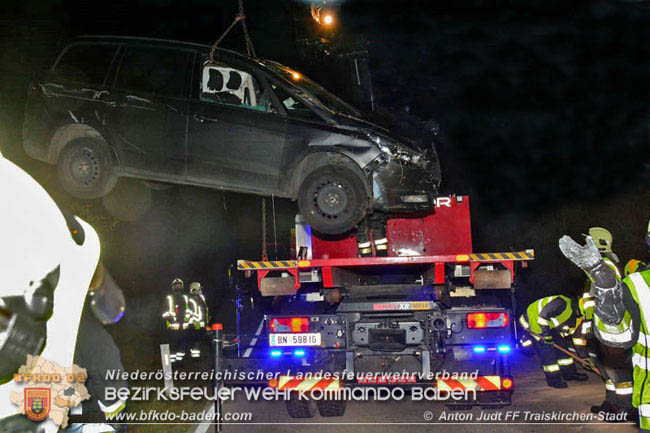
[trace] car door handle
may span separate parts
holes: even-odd
[[[214,118],[209,118],[202,115],[196,114],[194,114],[193,117],[195,120],[201,123],[206,122],[218,122],[218,119]]]

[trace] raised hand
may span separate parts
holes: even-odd
[[[566,235],[559,239],[559,247],[563,254],[572,262],[583,270],[588,271],[594,268],[602,262],[602,258],[591,236],[587,236],[586,241],[586,245],[582,246],[576,242],[569,236]]]

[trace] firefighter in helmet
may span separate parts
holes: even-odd
[[[523,314],[519,317],[519,321],[526,332],[522,337],[520,341],[521,346],[525,348],[534,345],[541,359],[548,386],[555,388],[567,388],[566,381],[586,381],[588,378],[586,374],[578,373],[572,357],[567,355],[553,346],[554,343],[565,348],[573,348],[573,344],[569,339],[576,331],[582,322],[584,311],[581,311],[581,304],[575,300],[561,295],[555,295],[542,298],[530,304]]]
[[[175,278],[171,284],[171,291],[166,296],[164,310],[162,316],[165,321],[166,328],[168,332],[168,339],[170,346],[170,359],[172,363],[182,361],[186,353],[186,332],[189,327],[189,319],[190,311],[188,307],[189,300],[187,294],[184,289],[184,284],[183,280],[179,278]]]
[[[599,344],[594,334],[592,323],[596,322],[601,325],[599,318],[593,317],[593,310],[595,306],[595,298],[590,294],[593,282],[587,273],[588,278],[586,282],[583,298],[588,300],[588,315],[592,320],[584,323],[590,328],[585,330],[583,339],[587,342],[587,355],[591,361],[601,372],[605,387],[605,400],[599,405],[595,405],[590,408],[593,413],[607,412],[608,413],[633,412],[632,403],[632,369],[629,354],[621,353],[616,353]],[[621,276],[617,266],[619,258],[613,251],[613,236],[607,229],[600,227],[591,227],[585,236],[590,236],[593,240],[606,265],[615,273],[617,279],[621,281]]]
[[[198,282],[192,282],[189,287],[188,306],[190,314],[189,319],[188,344],[190,348],[190,353],[192,358],[199,358],[201,354],[201,342],[204,335],[204,330],[208,317],[208,310],[205,298],[202,292],[202,285]]]
[[[598,245],[589,235],[586,240],[586,245],[582,246],[574,241],[568,236],[563,236],[559,241],[559,246],[562,252],[568,259],[587,273],[592,281],[592,294],[596,300],[594,312],[594,332],[599,341],[610,348],[622,350],[632,349],[633,379],[632,404],[638,409],[640,429],[643,432],[650,432],[650,359],[650,335],[648,328],[650,317],[650,270],[644,269],[628,275],[621,281],[614,270],[606,263],[599,250]],[[650,242],[650,225],[645,237]]]

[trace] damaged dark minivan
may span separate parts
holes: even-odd
[[[316,230],[329,235],[351,230],[367,213],[377,210],[391,212],[426,211],[433,208],[440,179],[439,163],[434,148],[391,135],[387,130],[366,121],[358,110],[299,73],[275,62],[252,58],[219,48],[210,59],[210,47],[191,43],[143,38],[98,36],[76,38],[65,47],[50,70],[30,86],[23,133],[24,150],[32,157],[56,165],[60,182],[68,193],[79,198],[95,198],[108,194],[120,175],[160,182],[196,185],[247,193],[285,197],[297,200],[302,217]]]

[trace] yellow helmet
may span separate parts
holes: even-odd
[[[624,268],[624,274],[626,277],[633,273],[637,272],[638,271],[640,267],[644,267],[646,265],[644,262],[634,259],[630,259],[626,264]]]
[[[189,287],[189,291],[192,295],[196,295],[200,294],[201,288],[202,290],[202,285],[198,282],[192,282]]]
[[[598,249],[602,253],[612,253],[612,248],[613,238],[611,233],[607,229],[600,227],[591,227],[588,232],[588,235],[592,237]]]

